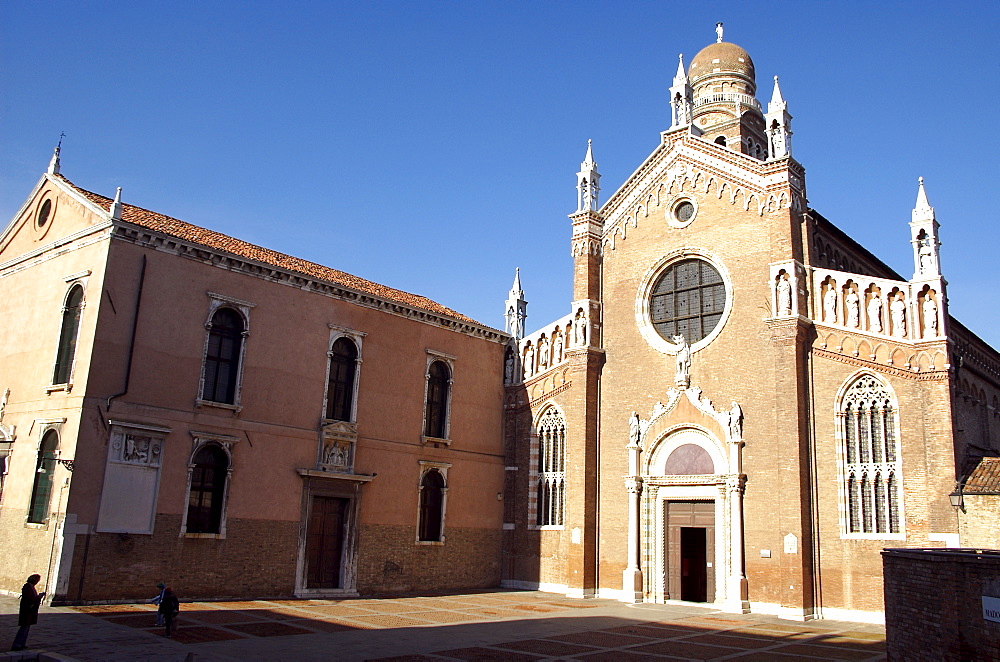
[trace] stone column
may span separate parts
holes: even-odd
[[[729,574],[727,581],[727,587],[725,605],[726,611],[738,613],[749,613],[748,589],[743,560],[744,539],[742,519],[743,513],[742,499],[744,478],[741,474],[727,476],[727,486],[730,523]]]
[[[621,601],[632,603],[643,602],[643,581],[639,558],[640,554],[640,524],[639,511],[642,488],[642,479],[636,476],[626,477],[625,483],[629,494],[628,513],[628,566],[623,572],[623,587]]]

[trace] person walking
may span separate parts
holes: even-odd
[[[173,622],[179,612],[179,602],[173,590],[169,587],[165,587],[159,604],[158,611],[163,617],[166,630],[166,637],[172,637],[172,628]]]
[[[152,604],[159,606],[163,599],[166,587],[164,583],[160,581],[156,586],[160,591],[158,595],[150,600]],[[164,619],[162,614],[158,611],[155,625],[159,627],[164,625]]]
[[[37,623],[38,611],[45,592],[39,593],[35,588],[42,577],[38,574],[31,574],[23,586],[20,601],[18,617],[18,624],[19,628],[15,637],[11,650],[16,651],[23,650],[26,646],[30,626]]]

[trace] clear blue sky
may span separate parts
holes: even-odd
[[[568,312],[571,270],[568,215],[575,207],[575,178],[588,138],[593,139],[606,199],[653,149],[669,121],[667,93],[680,51],[689,58],[715,38],[715,21],[725,21],[726,39],[747,48],[756,63],[760,95],[767,101],[771,76],[778,74],[793,117],[795,156],[806,168],[810,204],[905,276],[912,272],[908,224],[920,175],[941,223],[942,261],[953,315],[1000,347],[998,168],[1000,135],[994,118],[1000,103],[1000,3],[994,2],[447,2],[7,2],[0,4],[0,224],[10,220],[44,169],[63,130],[63,174],[82,187],[110,196],[122,185],[125,201],[434,299],[487,324],[502,327],[502,306],[516,266],[521,266],[531,330]]]

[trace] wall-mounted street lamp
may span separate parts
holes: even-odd
[[[963,486],[961,482],[957,482],[955,491],[949,494],[949,498],[952,506],[963,511],[964,513],[964,503]]]

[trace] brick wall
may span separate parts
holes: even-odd
[[[358,569],[358,590],[361,595],[457,589],[495,587],[500,582],[501,530],[448,527],[446,523],[444,544],[417,544],[415,540],[416,530],[414,526],[402,526],[363,524],[360,531]]]
[[[966,494],[964,498],[965,512],[959,514],[961,545],[968,547],[982,547],[1000,549],[1000,495],[972,495]]]
[[[882,552],[886,617],[887,652],[889,659],[920,661],[982,661],[1000,659],[1000,624],[983,619],[982,596],[1000,597],[1000,551],[888,549]]]

